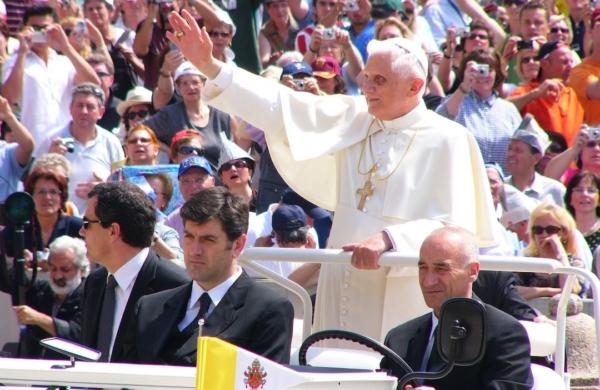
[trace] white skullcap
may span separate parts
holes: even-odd
[[[413,41],[402,37],[396,37],[385,40],[378,40],[374,39],[370,41],[367,47],[368,54],[370,55],[376,52],[397,52],[400,48],[402,53],[409,53],[414,55],[423,72],[423,76],[426,77],[428,72],[428,59],[426,54],[422,47],[417,44]]]

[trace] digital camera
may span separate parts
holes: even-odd
[[[75,148],[75,140],[71,137],[63,137],[65,138],[60,138],[62,144],[66,147],[68,152],[71,153],[73,153]]]
[[[31,38],[31,42],[34,43],[46,43],[47,41],[47,36],[46,31],[41,30],[38,30],[34,31]]]
[[[74,29],[75,32],[80,35],[87,35],[88,31],[87,30],[87,26],[85,21],[81,20],[79,21],[78,21]]]
[[[519,51],[524,50],[533,49],[533,41],[531,40],[522,40],[517,42],[517,50]]]
[[[470,35],[470,31],[468,28],[464,28],[460,27],[462,28],[456,28],[456,36],[459,38],[465,38],[469,36]]]
[[[599,140],[600,138],[600,127],[589,127],[587,130],[590,140]]]
[[[305,90],[306,86],[306,81],[302,79],[294,79],[293,81],[297,89],[302,91]]]
[[[489,69],[489,64],[476,64],[476,69],[475,67],[478,76],[485,77],[489,76],[490,68]]]
[[[322,34],[323,40],[335,40],[336,38],[335,29],[333,28],[325,28],[324,30],[323,28]]]
[[[347,0],[345,4],[344,5],[344,9],[343,7],[344,12],[355,12],[359,10],[359,8],[357,0]]]

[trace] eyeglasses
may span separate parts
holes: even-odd
[[[550,27],[550,33],[554,33],[555,34],[560,32],[565,34],[569,33],[569,29],[567,28],[552,27],[551,29]]]
[[[104,97],[105,99],[104,92],[98,86],[89,84],[84,84],[76,86],[73,90],[71,95],[81,94],[79,93],[86,94],[90,94],[95,96],[99,100],[101,104],[104,104]]]
[[[525,56],[527,57],[521,57],[520,59],[520,63],[522,64],[533,63],[538,62],[535,57],[529,56]]]
[[[45,196],[50,195],[54,197],[55,196],[60,196],[62,193],[62,191],[53,189],[48,190],[42,189],[40,190],[35,192],[35,195],[41,196]]]
[[[317,1],[317,5],[324,7],[336,8],[337,2],[318,1]]]
[[[111,74],[106,72],[97,72],[97,76],[101,78],[103,77],[107,77],[111,76]]]
[[[148,144],[152,142],[152,139],[147,137],[140,137],[138,138],[128,138],[127,141],[128,144],[139,144],[137,143],[144,144]]]
[[[85,230],[88,230],[90,227],[90,225],[96,223],[101,224],[103,223],[99,220],[92,220],[88,219],[85,217],[83,217],[83,223],[82,225]]]
[[[591,149],[592,148],[597,147],[595,146],[600,146],[600,140],[589,140],[591,141],[587,141],[585,145],[586,145],[586,147]]]
[[[178,153],[184,155],[196,154],[198,156],[203,156],[204,152],[202,148],[195,147],[191,146],[182,146],[178,148]]]
[[[573,192],[581,194],[585,193],[590,194],[597,194],[598,192],[598,188],[594,187],[574,187],[573,190]]]
[[[248,167],[248,163],[244,160],[237,160],[233,161],[227,162],[222,165],[220,170],[223,171],[227,171],[234,167],[237,169],[247,168]]]
[[[536,235],[540,235],[546,232],[550,235],[556,234],[560,232],[563,228],[562,227],[553,225],[545,226],[534,225],[531,230],[532,230],[532,233]]]
[[[139,119],[144,119],[147,115],[148,117],[149,111],[147,110],[142,110],[138,111],[129,111],[126,115],[127,119],[129,120],[133,120],[137,117],[141,118]]]
[[[480,34],[472,33],[467,38],[467,39],[472,40],[476,39],[483,40],[489,40],[489,36],[484,34]]]
[[[28,25],[35,31],[45,31],[49,25],[50,24],[45,25],[41,25],[31,24],[32,25]]]
[[[527,2],[527,0],[504,0],[504,4],[507,6],[515,5],[517,6],[521,6]]]
[[[230,33],[220,32],[215,31],[211,31],[207,33],[209,36],[214,38],[217,37],[226,38],[230,36]]]

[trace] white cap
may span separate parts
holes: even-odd
[[[536,200],[526,195],[511,185],[505,184],[504,186],[504,190],[506,202],[505,203],[506,209],[503,213],[500,219],[502,225],[506,227],[529,219],[530,214],[537,205],[538,203]]]
[[[381,41],[374,39],[370,41],[367,46],[367,49],[369,56],[375,52],[390,52],[397,51],[399,48],[403,52],[409,53],[415,56],[424,73],[423,76],[427,78],[428,68],[428,59],[426,54],[422,47],[421,47],[413,41],[402,37],[397,37]]]
[[[201,73],[191,62],[187,61],[186,61],[181,64],[178,67],[175,72],[174,79],[174,81],[177,81],[181,76],[188,75],[194,75],[199,76],[203,78],[207,77]]]

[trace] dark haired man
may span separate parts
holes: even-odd
[[[82,331],[81,342],[90,347],[99,349],[102,353],[101,361],[123,361],[133,346],[127,343],[135,325],[134,308],[140,298],[145,295],[179,286],[189,281],[185,271],[173,263],[159,258],[150,248],[156,220],[153,204],[142,190],[134,185],[126,182],[98,184],[89,194],[89,203],[83,218],[83,227],[80,232],[86,243],[89,258],[104,267],[90,274],[85,285],[82,303]]]
[[[132,360],[142,363],[159,363],[175,365],[195,365],[197,338],[199,331],[199,323],[203,320],[202,335],[217,337],[280,363],[289,363],[293,321],[293,309],[291,303],[279,293],[252,280],[239,266],[237,260],[245,245],[248,222],[248,205],[242,198],[231,193],[224,187],[213,187],[194,194],[182,207],[181,213],[184,223],[184,248],[185,264],[193,282],[180,287],[143,297],[137,306],[136,315],[135,355]]]
[[[68,110],[73,86],[83,82],[99,83],[99,79],[91,67],[70,44],[64,31],[56,21],[56,15],[52,7],[45,5],[37,5],[26,10],[23,19],[24,26],[18,35],[19,47],[6,61],[2,70],[2,94],[12,105],[20,107],[23,124],[31,133],[36,143],[36,155],[47,152],[39,148],[49,129],[67,124],[70,118]],[[54,46],[61,54],[56,53]]]

